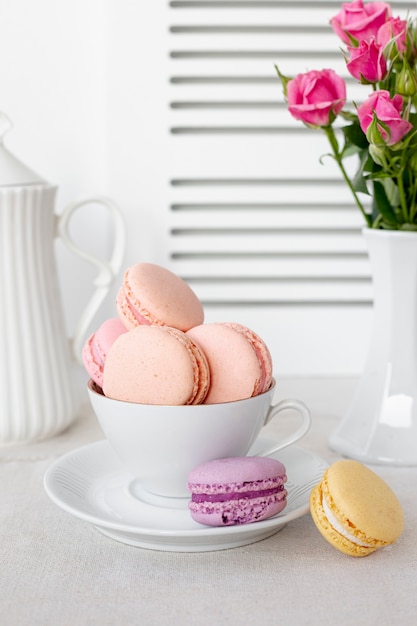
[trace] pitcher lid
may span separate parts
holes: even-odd
[[[17,158],[5,147],[3,142],[4,136],[12,127],[12,123],[6,114],[0,112],[0,187],[5,186],[15,186],[39,184],[44,184],[47,182],[35,172],[28,167]]]

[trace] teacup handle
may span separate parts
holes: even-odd
[[[104,197],[92,197],[74,202],[67,206],[57,220],[57,233],[66,245],[78,256],[91,263],[97,267],[99,271],[93,283],[96,288],[85,308],[77,324],[71,344],[75,358],[80,364],[82,361],[81,352],[87,329],[92,319],[102,303],[119,271],[124,258],[126,237],[125,223],[120,210],[111,199]],[[69,232],[69,223],[75,211],[84,206],[91,203],[100,204],[108,209],[113,222],[114,244],[109,260],[102,260],[79,248],[73,240]]]
[[[278,451],[294,443],[303,437],[308,431],[311,425],[311,415],[309,410],[303,402],[292,399],[287,399],[281,401],[275,405],[271,406],[265,419],[264,426],[280,413],[285,410],[295,410],[299,415],[301,419],[301,423],[296,430],[285,438],[281,440],[274,446],[256,453],[256,456],[269,456]]]

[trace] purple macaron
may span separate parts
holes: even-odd
[[[189,504],[190,515],[196,522],[211,526],[225,526],[251,523],[263,520],[279,513],[285,508],[287,492],[284,487],[287,478],[285,466],[279,461],[266,457],[253,457],[249,456],[218,459],[204,463],[193,469],[189,474],[187,486],[192,495]]]

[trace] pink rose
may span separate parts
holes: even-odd
[[[377,123],[378,130],[384,142],[389,146],[398,143],[413,127],[411,123],[401,117],[403,102],[403,97],[397,94],[391,99],[388,91],[384,90],[380,90],[372,93],[367,100],[360,105],[357,110],[360,126],[364,133],[367,133],[368,129],[373,121],[374,112],[378,121],[384,124],[388,131],[381,124]]]
[[[407,46],[407,21],[399,18],[394,18],[390,17],[378,30],[376,40],[378,44],[385,48],[394,37],[395,39],[395,46],[398,52],[402,53],[406,52]]]
[[[304,74],[300,74],[287,83],[287,90],[288,110],[294,118],[312,126],[327,126],[332,123],[334,119],[342,109],[346,101],[346,88],[344,80],[331,69],[325,69],[320,71],[313,70]]]
[[[383,48],[375,43],[375,39],[371,38],[369,42],[364,40],[360,42],[359,47],[354,47],[348,46],[350,56],[350,60],[347,64],[347,68],[351,75],[361,82],[375,83],[382,80],[386,76],[387,67],[386,60],[382,53]]]
[[[371,2],[365,5],[362,0],[353,0],[352,2],[342,4],[342,10],[334,17],[329,21],[334,31],[345,44],[353,44],[352,38],[358,42],[362,40],[369,40],[372,36],[376,36],[379,29],[391,15],[391,10],[390,5],[384,2]]]

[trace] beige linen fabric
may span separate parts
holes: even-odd
[[[0,461],[0,626],[147,626],[168,625],[172,626],[255,625],[315,626],[319,625],[358,626],[387,625],[415,626],[417,611],[417,468],[374,468],[387,480],[402,502],[405,512],[405,530],[398,542],[363,559],[354,559],[341,554],[328,545],[315,528],[310,515],[295,520],[271,538],[245,547],[209,553],[171,553],[146,550],[121,544],[105,537],[89,524],[66,513],[51,502],[43,490],[43,475],[53,459],[69,450],[102,437],[93,417],[85,415],[83,419],[63,436],[39,445],[21,448],[14,459],[10,449]],[[331,461],[338,458],[327,449],[327,437],[334,424],[333,417],[314,412],[312,429],[301,445]]]

